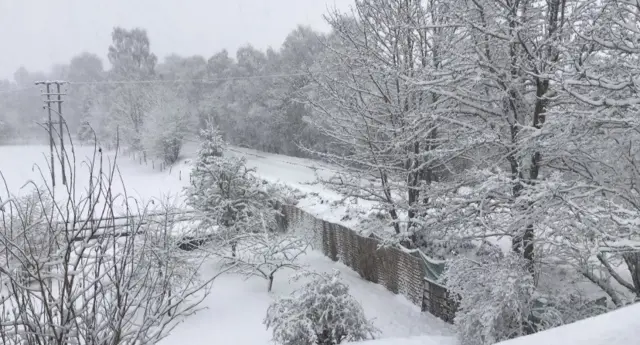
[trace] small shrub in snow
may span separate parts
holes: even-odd
[[[366,319],[363,309],[355,299],[349,295],[348,286],[339,280],[339,272],[335,270],[334,274],[321,274],[315,275],[314,279],[299,289],[293,292],[291,296],[279,300],[271,304],[267,311],[267,315],[264,322],[268,328],[272,329],[274,342],[283,345],[309,345],[313,344],[328,345],[340,344],[344,342],[365,340],[371,338],[378,332],[370,321]]]
[[[557,286],[550,285],[535,284],[534,278],[528,270],[528,262],[515,254],[505,255],[495,250],[491,244],[480,245],[477,262],[464,258],[457,258],[447,262],[447,269],[443,277],[444,284],[460,304],[454,320],[462,345],[480,345],[489,344],[559,326],[597,315],[607,310],[606,299],[594,300],[583,293],[578,286],[565,282]],[[558,279],[559,275],[553,274],[551,278]]]
[[[27,281],[34,268],[42,262],[49,260],[50,253],[56,249],[51,246],[52,235],[43,219],[50,217],[54,206],[51,197],[45,192],[35,189],[29,194],[12,200],[10,205],[16,205],[22,212],[9,212],[3,223],[9,226],[0,226],[0,238],[11,243],[11,247],[0,241],[0,266],[7,267],[15,267],[15,271],[19,276],[24,277],[23,281]],[[14,246],[15,251],[11,253],[7,252]]]

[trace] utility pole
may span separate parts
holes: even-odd
[[[64,120],[62,114],[62,98],[61,85],[67,83],[63,81],[37,81],[35,85],[45,85],[46,91],[42,90],[42,95],[47,97],[44,101],[48,114],[47,126],[49,135],[50,156],[52,187],[56,186],[55,177],[55,165],[54,148],[55,144],[54,137],[54,127],[55,123],[52,118],[52,111],[57,112],[58,116],[59,131],[60,155],[62,178],[63,185],[66,185],[65,159],[64,144]],[[57,111],[51,108],[51,103],[57,103]],[[51,86],[56,84],[56,92],[52,93]],[[55,99],[51,98],[56,95]]]
[[[65,168],[65,159],[66,157],[64,145],[64,120],[62,114],[62,104],[61,83],[57,81],[56,85],[57,89],[57,100],[59,120],[59,130],[61,154],[61,169],[62,181],[63,185],[67,185],[66,173]]]

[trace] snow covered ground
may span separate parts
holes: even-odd
[[[571,344],[590,345],[633,345],[640,344],[639,336],[640,326],[640,302],[633,305],[595,317],[583,320],[567,325],[541,332],[532,335],[501,342],[495,345],[567,345]],[[356,343],[362,345],[455,345],[455,339],[451,337],[425,336],[402,338],[391,338],[361,342]]]
[[[249,149],[232,147],[227,153],[234,156],[242,156],[246,158],[248,167],[255,168],[260,178],[273,183],[282,183],[299,190],[308,195],[297,206],[312,214],[329,221],[354,228],[370,211],[373,203],[360,200],[355,204],[349,202],[338,204],[342,197],[337,193],[315,183],[316,173],[327,179],[334,173],[336,168],[316,161],[266,153]],[[153,198],[161,198],[168,195],[176,195],[181,193],[183,187],[188,184],[190,164],[197,152],[198,144],[191,142],[185,146],[181,160],[170,169],[161,171],[158,165],[149,161],[141,165],[138,160],[120,152],[117,162],[129,196],[148,201]],[[0,169],[9,185],[10,193],[18,195],[23,194],[25,189],[20,189],[28,180],[32,180],[38,184],[42,184],[42,173],[49,182],[49,173],[47,169],[49,150],[48,146],[41,145],[21,146],[2,146],[0,150]],[[78,185],[83,186],[88,182],[89,170],[87,164],[93,155],[93,147],[77,146],[75,152],[78,165],[76,170]],[[115,157],[114,152],[106,152],[104,156],[105,169]],[[58,189],[63,188],[60,184],[60,168],[56,165],[56,176],[58,183]],[[115,193],[123,192],[119,181],[114,186]],[[0,187],[0,197],[7,197],[5,189]]]
[[[280,272],[275,280],[272,294],[267,293],[266,281],[255,278],[245,280],[240,276],[224,275],[215,280],[211,293],[204,303],[205,309],[188,318],[174,330],[172,334],[162,341],[160,345],[197,344],[215,344],[222,343],[242,345],[270,344],[270,335],[262,323],[268,305],[277,296],[287,294],[304,282],[289,282],[288,276],[290,272]],[[435,317],[421,312],[418,308],[403,297],[391,293],[382,286],[365,281],[356,273],[340,263],[333,262],[320,253],[312,252],[302,258],[303,263],[318,271],[340,270],[354,297],[362,303],[365,313],[381,331],[381,338],[421,336],[446,336],[446,344],[453,343],[451,327]],[[129,195],[146,200],[170,195],[179,195],[189,180],[188,174],[195,147],[186,147],[184,158],[170,170],[160,171],[157,166],[153,169],[152,164],[142,165],[125,155],[119,158],[118,165]],[[247,156],[249,166],[256,168],[259,176],[271,182],[282,182],[308,193],[318,193],[319,197],[311,200],[339,200],[340,196],[317,185],[308,185],[316,179],[312,161],[260,153],[252,150],[238,149],[233,154]],[[48,146],[2,146],[0,150],[0,170],[5,176],[11,194],[22,194],[21,188],[28,179],[41,185],[42,179],[39,171],[33,168],[35,163],[46,169]],[[312,201],[304,200],[306,209],[331,217],[346,209],[320,202],[314,205]],[[76,147],[78,162],[92,155],[92,147]],[[89,179],[87,167],[77,173],[79,187]],[[212,263],[202,272],[204,276],[215,274],[217,267]],[[5,198],[7,192],[1,191],[0,195]],[[113,153],[107,153],[105,157],[113,157]],[[45,170],[45,178],[50,177]]]
[[[246,345],[255,345],[270,344],[271,335],[262,323],[268,306],[275,297],[288,294],[304,282],[289,282],[290,272],[278,272],[275,279],[272,294],[267,293],[267,284],[265,280],[254,278],[245,281],[242,277],[231,275],[224,275],[214,280],[212,292],[203,304],[208,308],[188,318],[184,324],[179,325],[169,337],[162,341],[159,345],[180,345],[184,344],[197,345],[223,344]],[[319,272],[328,272],[334,269],[340,270],[343,279],[349,286],[352,294],[362,305],[366,314],[381,331],[381,338],[390,338],[425,335],[448,336],[449,342],[444,344],[453,344],[450,327],[442,321],[426,313],[421,313],[418,308],[402,297],[389,292],[382,286],[365,281],[349,268],[339,263],[335,263],[320,253],[312,252],[302,258],[302,262]],[[211,272],[215,273],[215,267],[211,266]]]
[[[235,156],[246,157],[248,166],[255,169],[258,175],[263,179],[272,183],[283,183],[300,191],[307,194],[296,206],[322,219],[354,229],[358,227],[363,219],[368,216],[374,206],[374,202],[359,200],[355,203],[353,199],[342,203],[337,202],[344,198],[336,192],[329,190],[316,182],[317,176],[327,179],[334,175],[338,168],[324,163],[312,160],[267,153],[245,148],[232,147],[228,153]]]
[[[415,337],[393,338],[379,339],[361,342],[353,343],[349,344],[368,345],[455,345],[456,343],[455,339],[451,337],[433,336],[417,336]]]
[[[39,186],[43,186],[45,181],[50,184],[50,174],[47,167],[49,159],[49,146],[0,146],[0,171],[3,175],[10,193],[16,195],[23,195],[29,188],[24,184],[28,181],[32,181]],[[160,198],[170,194],[176,195],[181,192],[184,180],[188,180],[188,174],[182,182],[178,180],[179,171],[176,174],[154,170],[150,166],[142,166],[125,156],[121,156],[116,159],[128,196],[147,201],[153,198]],[[75,148],[77,166],[75,171],[78,190],[83,190],[88,187],[89,175],[90,170],[87,164],[91,161],[93,154],[93,147],[80,146]],[[63,187],[61,183],[61,173],[59,164],[56,159],[55,171],[56,175],[56,191],[60,191]],[[104,153],[103,166],[106,171],[115,158],[113,152]],[[121,181],[116,181],[113,186],[114,193],[121,193],[123,190]],[[4,187],[0,191],[0,196],[6,197],[6,191]]]
[[[631,345],[640,344],[640,303],[638,303],[618,310],[563,326],[534,334],[526,337],[522,337],[499,343],[498,345],[566,345],[570,344],[591,345]],[[396,345],[402,345],[401,342]]]

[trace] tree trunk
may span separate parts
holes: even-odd
[[[236,253],[237,243],[236,241],[232,241],[231,243],[232,255],[233,258],[236,258]]]
[[[640,252],[634,252],[628,253],[623,254],[623,257],[631,276],[632,282],[635,289],[634,293],[636,294],[636,300],[640,300]]]
[[[268,280],[268,292],[271,292],[272,290],[273,283],[274,279],[274,277],[273,273],[269,275]]]

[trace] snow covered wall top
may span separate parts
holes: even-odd
[[[517,338],[499,343],[498,345],[566,345],[570,344],[591,345],[633,345],[640,344],[640,302],[636,304],[608,313],[580,321],[567,325],[555,328],[524,337]],[[400,345],[404,343],[397,343]]]

